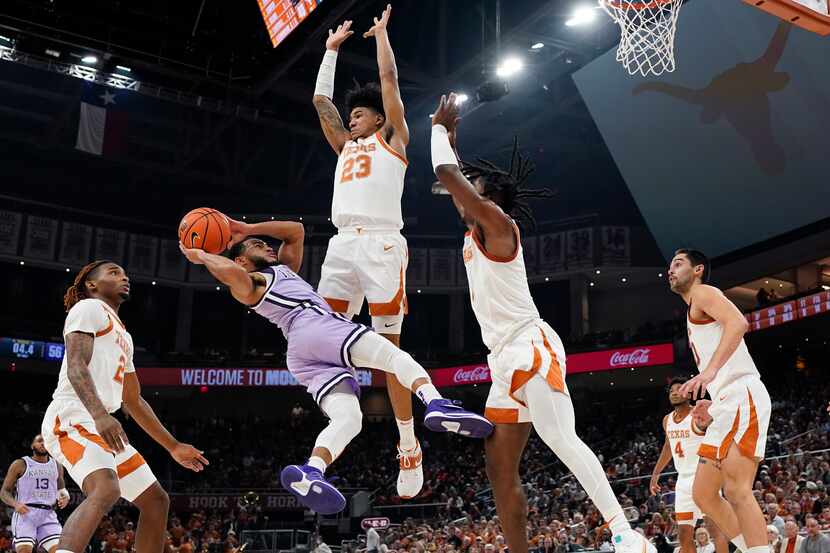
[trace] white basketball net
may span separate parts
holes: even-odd
[[[674,43],[678,16],[683,0],[599,0],[600,5],[621,28],[621,38],[616,58],[628,71],[632,75],[639,74],[643,76],[659,75],[665,72],[671,72],[675,70]]]

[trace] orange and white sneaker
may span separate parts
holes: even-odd
[[[399,496],[403,499],[409,499],[413,498],[419,494],[422,488],[424,480],[422,462],[422,452],[419,441],[416,441],[416,447],[410,450],[404,450],[398,444],[398,455],[400,470],[397,482],[397,491]]]

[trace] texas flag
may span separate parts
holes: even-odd
[[[97,155],[110,155],[124,153],[126,144],[127,116],[123,109],[126,102],[132,93],[126,90],[107,87],[85,81],[80,106],[80,113],[76,145],[76,149]]]

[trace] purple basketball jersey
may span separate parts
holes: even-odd
[[[332,311],[326,301],[306,282],[287,267],[280,265],[269,268],[261,273],[269,283],[266,292],[260,302],[251,308],[257,313],[280,327],[288,343],[288,349],[286,359],[289,370],[301,385],[305,386],[318,404],[338,383],[346,381],[357,394],[359,390],[349,352],[352,344],[370,329],[360,324],[355,323]]]
[[[27,504],[38,504],[50,506],[55,504],[57,500],[58,467],[55,460],[50,458],[46,463],[40,463],[29,457],[25,457],[26,471],[17,481],[17,501]]]
[[[26,472],[18,479],[16,499],[20,502],[30,506],[29,512],[24,515],[14,513],[12,520],[12,529],[14,536],[14,544],[32,545],[33,549],[42,545],[51,546],[60,536],[62,528],[52,507],[57,501],[58,466],[55,460],[50,458],[46,463],[40,463],[26,456]]]

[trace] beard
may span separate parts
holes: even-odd
[[[125,302],[130,300],[130,293],[128,292],[122,292],[117,295],[121,298],[122,302]]]
[[[260,271],[271,266],[275,266],[279,264],[279,260],[273,261],[273,262],[264,257],[249,257],[250,262],[253,264],[256,271]]]

